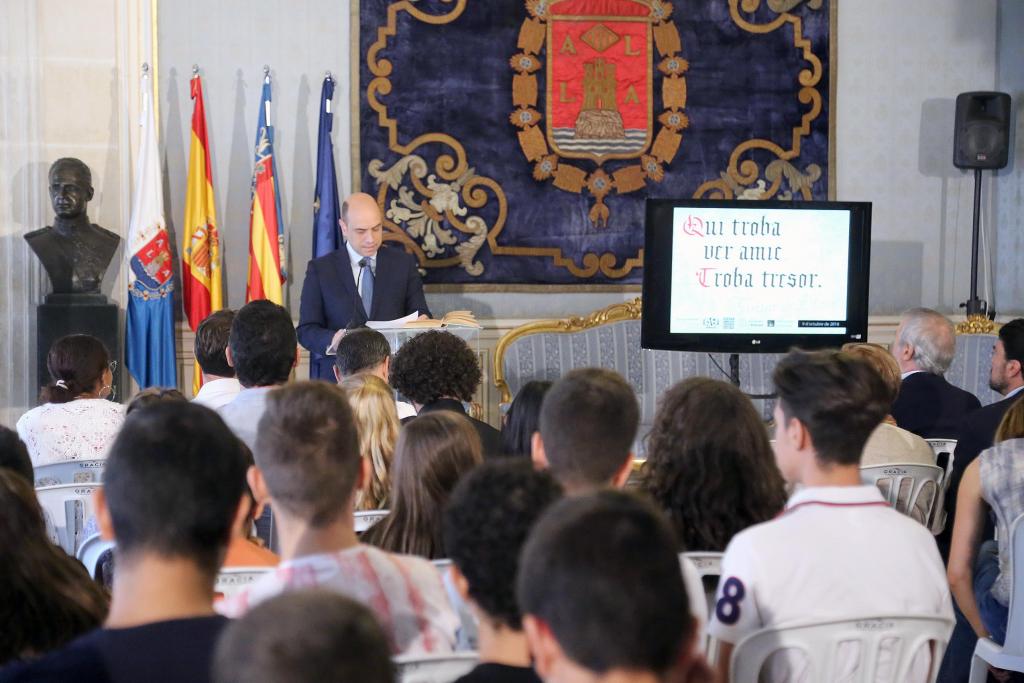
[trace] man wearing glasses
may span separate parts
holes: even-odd
[[[350,195],[343,203],[339,223],[346,247],[309,262],[302,290],[299,322],[297,333],[299,341],[311,354],[310,378],[334,381],[332,357],[328,356],[328,349],[334,347],[346,330],[360,327],[370,320],[392,320],[417,312],[423,317],[430,317],[415,257],[398,248],[382,247],[383,231],[381,211],[374,198],[364,192]]]

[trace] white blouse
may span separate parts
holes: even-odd
[[[66,403],[47,403],[26,412],[16,423],[17,432],[26,445],[34,467],[70,460],[104,459],[124,420],[126,406],[103,399],[76,399]]]

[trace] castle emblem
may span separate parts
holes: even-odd
[[[527,0],[526,7],[530,15],[522,24],[518,46],[521,51],[509,60],[513,70],[513,103],[518,107],[509,118],[518,129],[519,142],[527,159],[534,163],[533,176],[539,181],[550,180],[560,190],[590,194],[595,200],[589,215],[594,226],[606,226],[611,213],[603,200],[612,191],[623,194],[643,189],[648,181],[659,182],[681,144],[681,130],[687,127],[684,74],[689,64],[679,56],[682,41],[671,19],[672,4],[658,0]],[[544,134],[538,110],[538,73],[544,67]],[[662,126],[655,134],[654,112],[658,93],[663,111],[657,120]],[[655,92],[655,68],[662,72],[660,93]]]

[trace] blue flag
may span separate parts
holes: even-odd
[[[173,264],[169,238],[164,220],[163,191],[152,104],[152,87],[147,70],[142,79],[142,129],[131,218],[126,247],[129,298],[126,319],[126,366],[140,388],[158,386],[175,388],[177,384],[173,298]]]
[[[323,81],[321,97],[318,137],[318,153],[314,208],[313,258],[319,257],[336,250],[340,247],[339,227],[340,207],[337,188],[336,175],[331,136],[333,121],[331,106],[335,82],[329,74]]]

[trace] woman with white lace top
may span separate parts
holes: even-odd
[[[107,400],[112,391],[113,374],[109,354],[100,339],[87,335],[70,335],[55,341],[48,354],[47,365],[52,381],[40,392],[43,404],[25,413],[17,422],[17,432],[26,445],[34,467],[69,460],[104,458],[124,420],[124,406]]]

